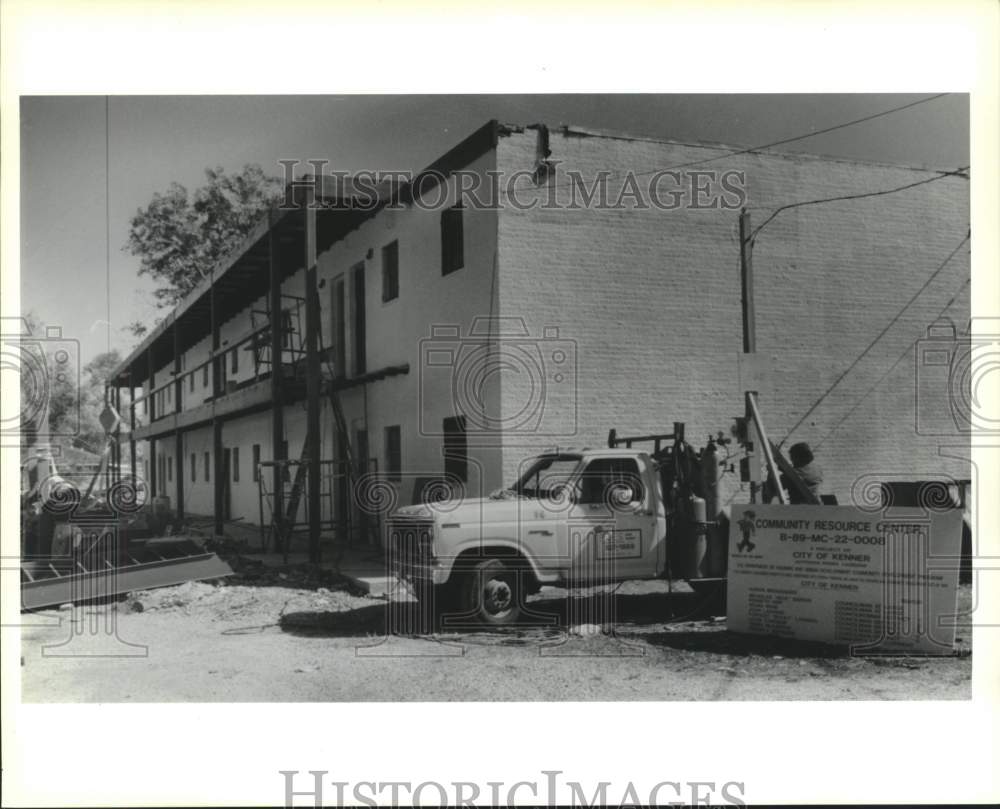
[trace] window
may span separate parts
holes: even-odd
[[[463,212],[460,204],[443,211],[441,215],[442,275],[446,275],[464,267],[464,251]]]
[[[643,494],[637,462],[631,458],[598,458],[591,461],[584,471],[578,484],[579,494],[579,502],[590,504],[602,504],[610,508],[620,508],[629,502],[635,503],[642,502]],[[627,500],[622,499],[622,494],[628,491],[632,492]]]
[[[210,364],[203,365],[202,386],[206,389],[209,385],[209,378]]]
[[[196,453],[190,453],[190,474],[192,482],[196,482]]]
[[[382,301],[387,302],[395,299],[399,296],[398,279],[398,239],[382,248]]]
[[[172,385],[168,385],[165,389],[164,393],[166,402],[168,404],[172,403]]]
[[[210,479],[210,454],[207,450],[204,453],[204,479],[207,483]]]
[[[393,481],[401,481],[401,436],[400,425],[385,427],[386,475],[387,479]]]
[[[358,471],[362,473],[367,470],[369,456],[368,435],[367,430],[356,430],[356,452],[357,456],[355,460]]]
[[[166,460],[167,482],[172,482],[173,478],[173,465],[174,467],[173,458],[168,457]]]
[[[238,371],[239,362],[238,361],[239,358],[238,353],[238,348],[234,347],[230,352],[231,362],[231,373],[235,375]]]
[[[232,450],[232,457],[231,457],[233,476],[233,482],[239,482],[240,478],[239,469],[239,448],[235,446]]]
[[[259,482],[260,476],[259,464],[260,462],[260,452],[261,448],[259,444],[254,444],[252,448],[252,462],[253,466],[252,475],[254,482]]]
[[[335,282],[331,291],[332,301],[332,335],[334,354],[335,374],[337,378],[343,378],[346,374],[346,317],[345,313],[346,307],[345,283],[342,277]]]
[[[193,373],[190,373],[188,379],[189,377],[189,392],[193,393],[195,389],[195,377]]]
[[[366,373],[366,301],[365,278],[365,262],[360,262],[352,268],[353,304],[353,322],[354,374],[359,375]]]
[[[444,443],[444,453],[445,475],[449,477],[453,477],[463,482],[467,482],[468,468],[468,452],[466,434],[466,420],[464,416],[443,419]]]

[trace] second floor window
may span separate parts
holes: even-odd
[[[399,266],[399,260],[398,241],[394,241],[382,248],[382,301],[386,302],[396,299],[399,294],[399,280],[398,276]]]
[[[460,269],[464,266],[464,242],[463,211],[460,204],[442,211],[441,219],[442,276]]]
[[[239,359],[238,352],[238,348],[234,347],[230,352],[231,356],[231,373],[234,374],[238,373]]]

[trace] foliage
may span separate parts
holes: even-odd
[[[250,231],[267,209],[278,202],[283,191],[280,178],[266,176],[258,165],[246,165],[239,174],[226,174],[222,168],[206,169],[207,183],[190,194],[184,186],[174,181],[165,192],[155,194],[147,207],[139,210],[131,220],[126,250],[141,259],[139,274],[150,275],[159,285],[153,293],[160,307],[173,306],[219,263]],[[146,325],[137,321],[128,327],[136,337],[146,333]]]
[[[105,435],[98,417],[104,407],[104,388],[106,379],[122,359],[117,350],[99,354],[78,373],[76,368],[69,373],[57,373],[53,352],[59,348],[43,340],[29,340],[22,345],[21,394],[22,434],[31,435],[45,427],[31,419],[43,412],[38,405],[47,404],[48,430],[55,445],[78,447],[98,452],[103,448]],[[32,336],[45,335],[45,325],[35,313],[29,312],[24,317]],[[26,362],[37,371],[32,374]]]

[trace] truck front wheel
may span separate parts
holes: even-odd
[[[521,615],[521,607],[525,593],[523,573],[501,559],[490,559],[479,563],[466,575],[462,589],[462,605],[465,611],[472,613],[483,623],[489,626],[508,626],[516,623]]]

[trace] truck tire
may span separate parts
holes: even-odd
[[[482,623],[491,627],[509,626],[517,623],[521,615],[521,607],[525,593],[523,573],[509,563],[499,559],[488,559],[477,564],[464,578],[462,583],[461,606],[464,612],[471,613]]]

